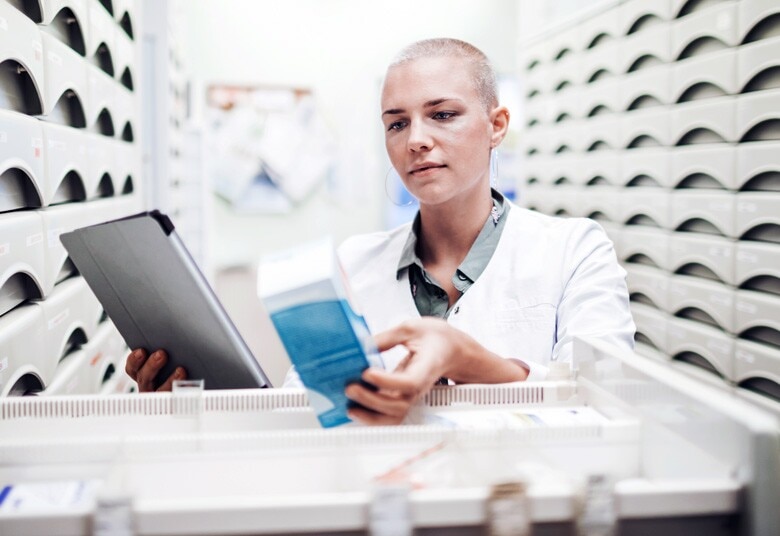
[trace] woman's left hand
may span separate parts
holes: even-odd
[[[441,377],[446,377],[460,383],[478,382],[493,383],[523,380],[527,374],[527,370],[488,351],[470,336],[438,318],[426,317],[407,321],[394,328],[376,335],[375,341],[380,352],[401,345],[405,346],[409,352],[393,372],[377,368],[369,368],[361,375],[364,381],[374,386],[376,391],[357,383],[347,387],[345,395],[362,406],[350,409],[350,417],[368,424],[385,425],[402,423],[415,403],[430,390]]]

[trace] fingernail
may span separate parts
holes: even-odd
[[[154,358],[155,362],[159,362],[161,361],[163,357],[161,352],[157,351],[153,356],[153,360]]]
[[[184,372],[183,368],[177,368],[175,372],[175,377],[180,379],[180,378],[184,377]]]

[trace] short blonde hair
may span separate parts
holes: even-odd
[[[472,77],[480,99],[488,111],[498,105],[498,91],[495,71],[486,55],[476,47],[464,41],[451,38],[434,38],[415,42],[402,49],[388,67],[389,69],[407,62],[423,58],[438,57],[458,57],[467,60],[472,68]]]

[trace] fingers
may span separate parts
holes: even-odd
[[[177,367],[175,370],[161,386],[156,391],[172,391],[173,382],[177,380],[181,380],[186,379],[187,375],[185,369],[181,367]]]
[[[403,423],[404,417],[391,416],[378,413],[361,408],[353,408],[348,411],[349,418],[367,425],[382,426],[397,425]]]
[[[132,378],[135,382],[139,370],[146,361],[147,357],[147,352],[143,349],[139,348],[132,351],[128,356],[126,362],[125,370],[128,376]]]
[[[352,384],[347,387],[345,391],[346,396],[369,410],[365,413],[370,413],[375,412],[382,415],[402,420],[408,412],[411,406],[412,398],[399,393],[391,393],[380,391],[375,392],[359,384]],[[353,408],[356,410],[362,409],[360,408]]]
[[[408,397],[412,397],[416,396],[420,388],[415,378],[401,371],[389,372],[379,368],[372,367],[367,369],[363,372],[362,377],[365,381],[373,385],[383,392],[396,392]]]
[[[385,351],[408,341],[412,334],[414,329],[410,322],[404,322],[395,327],[380,333],[374,335],[374,341],[377,347],[380,352]]]
[[[135,378],[140,392],[150,392],[155,390],[154,382],[159,371],[167,363],[167,353],[163,350],[157,350],[148,357],[138,371]]]

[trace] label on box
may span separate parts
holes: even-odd
[[[67,481],[53,481],[0,485],[0,518],[17,514],[34,514],[39,515],[54,512],[70,512],[74,510],[91,510],[95,500],[95,493],[100,483],[98,480],[69,480]]]
[[[43,234],[41,233],[34,233],[36,234],[29,235],[26,239],[26,243],[27,247],[29,247],[37,244],[43,241]]]

